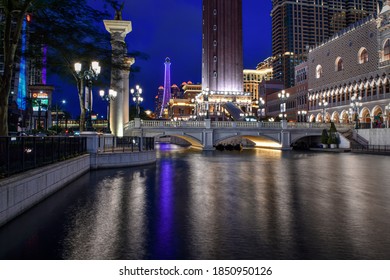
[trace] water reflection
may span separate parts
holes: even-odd
[[[245,150],[241,152],[200,152],[164,144],[159,152],[157,165],[141,167],[94,171],[84,176],[13,222],[0,229],[0,258],[62,259],[390,259],[390,253],[390,190],[388,186],[390,175],[386,170],[387,157],[349,154],[327,154],[284,152],[268,150]]]

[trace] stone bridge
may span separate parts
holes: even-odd
[[[193,147],[205,150],[213,150],[216,145],[231,138],[238,137],[248,139],[253,142],[259,147],[265,147],[286,150],[291,149],[291,144],[295,143],[302,139],[307,137],[320,136],[324,128],[329,129],[331,123],[289,123],[285,121],[279,122],[249,122],[227,121],[212,121],[208,119],[201,121],[176,121],[154,120],[146,120],[136,119],[126,124],[124,128],[124,136],[133,136],[156,137],[175,136],[183,139],[190,143]],[[349,129],[351,126],[345,127],[339,124],[337,129]]]

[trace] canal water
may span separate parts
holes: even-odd
[[[337,153],[283,152],[271,150],[258,150],[201,152],[162,143],[158,155],[157,164],[141,167],[101,170],[90,172],[0,229],[0,259],[237,259],[390,259],[390,184],[389,157],[383,156]]]

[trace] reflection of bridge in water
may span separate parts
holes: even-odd
[[[124,125],[124,136],[133,136],[160,137],[173,136],[181,138],[187,141],[194,147],[206,150],[210,150],[220,143],[232,138],[240,137],[254,142],[256,146],[273,148],[286,150],[291,148],[291,145],[300,141],[304,141],[310,144],[313,139],[317,139],[317,143],[319,143],[318,137],[321,136],[322,130],[325,128],[329,129],[331,123],[298,123],[276,122],[243,122],[221,121],[212,121],[208,120],[200,121],[172,121],[144,120],[136,119]],[[344,128],[349,130],[350,126],[344,126],[339,124],[336,128],[340,129]]]

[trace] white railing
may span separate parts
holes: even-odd
[[[242,128],[265,129],[282,129],[282,122],[256,122],[234,121],[211,121],[211,128]],[[148,128],[206,128],[206,121],[181,121],[159,120],[141,120],[141,127]],[[331,123],[295,122],[290,122],[286,124],[288,129],[329,129]],[[136,123],[133,121],[131,121],[125,125],[125,129],[131,129],[136,127]],[[345,128],[343,129],[351,128],[351,124],[335,124],[338,129]]]
[[[163,127],[205,127],[205,122],[203,121],[175,121],[161,120],[163,121],[155,120],[142,120],[141,125],[143,127],[156,127],[154,128]]]

